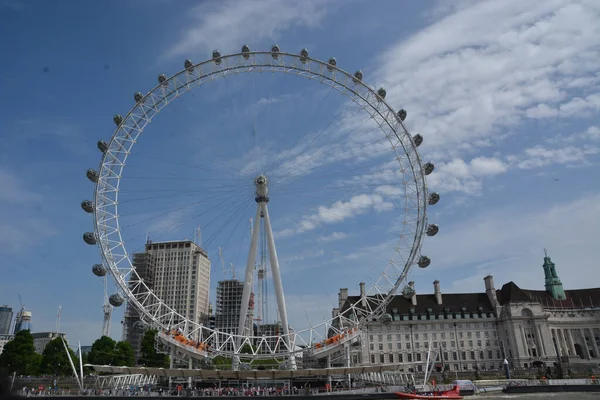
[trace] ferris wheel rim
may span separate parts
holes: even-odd
[[[106,193],[102,191],[102,184],[108,185],[107,181],[102,179],[104,173],[110,175],[116,173],[107,166],[107,159],[113,155],[110,150],[120,132],[124,132],[128,120],[134,115],[136,110],[143,109],[145,102],[152,99],[157,92],[163,92],[163,96],[158,96],[161,102],[171,96],[175,96],[158,110],[167,106],[174,99],[187,92],[193,90],[191,84],[205,76],[215,76],[226,77],[226,72],[235,68],[214,68],[215,58],[192,65],[192,71],[211,64],[211,72],[191,81],[183,82],[173,90],[167,93],[164,89],[173,83],[177,84],[179,78],[191,72],[187,67],[157,85],[130,109],[111,137],[109,148],[102,157],[99,168],[99,177],[94,189],[94,231],[98,240],[102,259],[121,292],[154,324],[162,328],[182,325],[192,325],[200,329],[211,329],[201,324],[190,321],[174,309],[168,306],[140,279],[137,284],[146,287],[148,293],[159,302],[158,310],[169,311],[172,324],[165,325],[165,321],[158,320],[165,317],[159,313],[151,314],[132,292],[127,276],[123,276],[119,270],[129,269],[130,274],[137,274],[127,251],[120,231],[118,213],[118,192],[124,161],[116,178],[114,209],[115,213],[111,218],[115,219],[116,229],[113,233],[118,235],[119,241],[110,241],[101,231],[98,202],[99,199],[107,200]],[[381,117],[381,123],[387,124],[402,146],[403,154],[408,158],[414,179],[417,192],[419,214],[416,221],[415,237],[410,250],[410,259],[390,291],[384,295],[387,301],[381,301],[367,316],[381,313],[399,286],[405,279],[422,245],[427,218],[426,213],[427,185],[419,152],[406,127],[390,105],[376,91],[361,80],[355,80],[353,76],[336,65],[313,58],[304,57],[306,64],[315,63],[321,72],[325,69],[330,72],[329,76],[314,71],[291,67],[282,62],[286,58],[301,60],[302,56],[284,52],[277,52],[278,59],[273,58],[273,52],[263,51],[247,52],[219,56],[221,63],[243,59],[248,55],[253,61],[259,56],[265,56],[269,63],[250,65],[254,67],[261,67],[274,72],[289,72],[293,70],[306,72],[313,76],[296,75],[311,79],[318,77],[343,94],[352,99],[347,93],[360,97],[360,94],[336,78],[337,74],[341,74],[347,83],[350,79],[355,85],[360,87],[377,102],[378,107],[363,98],[366,104]],[[112,252],[116,247],[121,247],[124,253],[119,261],[115,262]],[[249,73],[248,65],[236,66],[235,73]],[[333,317],[318,325],[332,328]],[[397,125],[401,128],[401,132],[394,128],[389,120],[390,113]],[[289,335],[296,336],[314,328],[309,328],[295,331]],[[130,268],[118,268],[119,262],[126,262]],[[123,161],[127,159],[133,143],[126,152]],[[137,133],[136,138],[145,128],[145,124]],[[296,352],[293,348],[281,354]],[[346,318],[346,322],[351,325],[351,318]],[[251,335],[242,338],[260,338]],[[363,323],[359,321],[354,321],[355,326]],[[234,334],[227,334],[231,337],[241,337]],[[136,127],[140,121],[132,121]],[[151,115],[146,125],[155,116]],[[365,111],[365,107],[355,101]],[[107,217],[104,211],[104,222]],[[406,179],[402,182],[406,187]],[[106,231],[106,225],[101,226]],[[156,107],[156,101],[152,107]],[[175,320],[181,321],[175,324]],[[111,242],[114,246],[110,247]]]

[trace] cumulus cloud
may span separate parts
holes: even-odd
[[[490,135],[495,127],[509,125],[519,121],[526,111],[546,103],[558,104],[565,98],[569,80],[560,80],[568,75],[574,78],[584,78],[595,73],[586,62],[599,57],[600,28],[597,23],[600,6],[594,2],[572,3],[553,1],[535,3],[515,1],[506,2],[482,1],[451,14],[386,52],[382,58],[383,63],[377,76],[390,87],[388,96],[393,103],[411,104],[411,125],[418,126],[430,136],[433,145],[444,145]],[[595,97],[585,100],[594,103]]]
[[[185,24],[185,30],[177,42],[164,53],[164,57],[174,57],[202,51],[207,53],[217,47],[226,52],[236,52],[250,38],[255,42],[267,39],[277,40],[284,31],[294,28],[313,28],[317,26],[326,14],[326,8],[328,1],[315,2],[305,1],[283,2],[274,0],[255,0],[251,1],[227,0],[216,2],[208,2],[194,8],[187,13],[192,19],[191,24]]]

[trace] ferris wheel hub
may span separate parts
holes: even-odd
[[[268,191],[268,181],[266,177],[262,174],[257,177],[256,177],[254,181],[256,188],[256,202],[260,203],[261,202],[268,202],[269,198],[267,197]]]

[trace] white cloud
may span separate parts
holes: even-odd
[[[393,208],[393,204],[385,199],[381,194],[361,194],[350,197],[351,199],[347,201],[338,200],[330,206],[319,206],[314,213],[302,216],[296,227],[284,229],[277,234],[281,237],[288,237],[296,234],[314,230],[326,224],[340,223],[346,220],[365,213],[371,209],[379,212],[389,210]]]
[[[285,2],[273,0],[256,0],[250,1],[226,0],[217,2],[208,2],[192,9],[188,13],[195,21],[191,24],[184,24],[185,30],[182,36],[163,56],[167,57],[182,56],[202,51],[207,53],[218,47],[222,52],[234,52],[239,50],[243,44],[248,42],[249,37],[253,43],[267,39],[274,41],[280,38],[283,31],[295,28],[315,28],[326,14],[325,7],[329,1],[312,2],[304,1]]]
[[[505,163],[496,158],[476,157],[468,163],[461,159],[457,158],[451,161],[436,166],[435,172],[428,177],[428,185],[433,190],[445,192],[459,192],[467,194],[475,194],[481,191],[482,184],[482,180],[486,177],[497,175],[505,172],[508,167]]]
[[[343,232],[334,232],[329,235],[322,236],[319,240],[323,242],[329,242],[333,241],[342,240],[348,237],[348,234],[347,234]]]
[[[450,148],[479,139],[499,140],[495,133],[501,128],[510,127],[522,121],[524,117],[538,118],[555,116],[559,108],[562,116],[580,115],[585,110],[597,109],[597,94],[592,94],[578,101],[569,99],[572,88],[595,80],[600,50],[597,45],[600,41],[600,3],[591,1],[574,3],[552,0],[541,2],[508,1],[480,1],[467,8],[450,7],[451,13],[383,54],[376,78],[386,86],[390,103],[408,108],[409,116],[408,123],[423,132],[428,146]],[[475,151],[477,147],[469,146],[466,150]]]
[[[600,148],[590,146],[582,147],[570,146],[553,149],[539,145],[526,149],[524,153],[524,159],[518,162],[518,168],[527,169],[538,168],[554,164],[580,165],[587,162],[588,156],[600,153]]]
[[[445,270],[451,269],[457,281],[450,290],[469,292],[473,290],[472,282],[481,282],[475,286],[480,291],[483,287],[482,278],[488,274],[493,274],[498,285],[513,280],[521,287],[538,289],[543,287],[543,249],[547,248],[550,256],[557,265],[557,270],[566,288],[580,288],[597,285],[589,279],[597,275],[597,239],[600,234],[600,195],[596,194],[576,200],[545,207],[540,209],[532,204],[518,203],[500,210],[487,210],[459,223],[445,226],[435,238],[426,241],[425,250],[432,258],[432,265],[426,270],[417,273],[428,277],[438,276]],[[424,290],[431,290],[427,284]],[[421,279],[418,283],[425,284]],[[474,281],[465,278],[472,277]]]

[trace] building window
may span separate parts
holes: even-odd
[[[374,344],[372,343],[370,343],[370,351],[374,351]]]
[[[375,355],[371,355],[371,363],[374,364],[375,364]]]
[[[401,343],[399,342],[397,342],[396,345],[397,349],[400,350],[402,349]]]
[[[385,363],[385,356],[384,354],[380,354],[380,363],[383,364]]]
[[[458,357],[457,352],[453,352],[452,354],[454,362],[455,361],[459,360],[458,359]]]
[[[490,350],[488,352],[488,357],[489,359],[493,359],[493,352],[494,351]]]
[[[484,352],[482,351],[480,351],[479,357],[482,361],[484,358]]]

